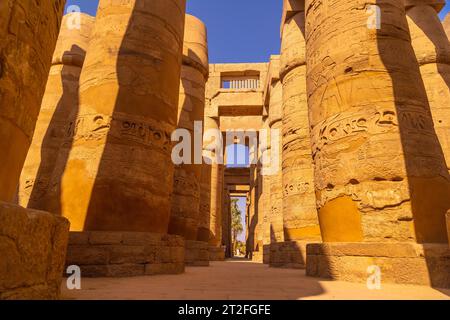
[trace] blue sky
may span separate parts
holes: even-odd
[[[278,54],[280,43],[279,39],[281,18],[282,0],[188,0],[187,12],[196,16],[206,23],[208,29],[210,58],[211,63],[244,62],[267,62],[271,54]],[[78,5],[82,11],[95,16],[98,0],[68,0],[66,5]]]

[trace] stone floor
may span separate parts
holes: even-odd
[[[167,275],[127,278],[114,278],[82,279],[82,290],[69,291],[63,282],[62,299],[155,299],[198,300],[221,299],[241,300],[284,299],[426,299],[445,299],[450,300],[450,290],[439,290],[427,287],[404,285],[382,285],[382,290],[368,290],[365,284],[358,284],[343,282],[321,280],[306,277],[304,271],[300,270],[270,268],[265,265],[239,260],[232,260],[224,262],[212,262],[210,267],[188,267],[185,274],[179,275]]]

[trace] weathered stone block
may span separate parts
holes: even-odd
[[[122,241],[122,233],[116,232],[91,232],[89,236],[89,243],[93,245],[107,245],[120,244]]]
[[[56,299],[59,295],[59,288],[62,277],[66,253],[68,238],[69,222],[65,219],[45,212],[27,209],[14,205],[0,202],[0,299]]]
[[[170,251],[171,253],[171,261],[175,262],[176,263],[180,263],[184,262],[185,256],[185,249],[182,247],[171,247]]]
[[[140,276],[145,274],[145,265],[143,264],[130,264],[124,263],[126,264],[112,264],[108,265],[108,277],[127,277]]]
[[[133,232],[123,232],[122,235],[122,244],[127,245],[139,245],[154,246],[158,245],[161,241],[161,239],[162,235],[160,234],[155,233]]]
[[[89,244],[89,232],[70,232],[69,235],[69,243],[72,245],[85,245]]]
[[[75,246],[69,245],[67,252],[66,265],[105,265],[109,263],[109,249],[105,246]]]
[[[110,264],[138,263],[142,263],[143,264],[149,262],[150,258],[144,246],[124,246],[116,245],[108,248],[110,256],[109,261]]]
[[[390,283],[424,285],[445,288],[450,287],[450,250],[447,245],[434,244],[422,245],[411,243],[329,243],[325,244],[308,244],[307,249],[307,255],[306,274],[309,276],[326,278],[336,280],[355,282],[366,282],[370,274],[368,268],[374,266],[380,269],[383,283]]]
[[[71,238],[74,242],[69,245],[66,265],[76,265],[81,266],[82,276],[91,277],[120,277],[137,276],[147,274],[152,274],[179,273],[179,270],[184,268],[184,240],[180,237],[176,236],[136,232],[97,232],[92,231],[85,234],[94,235],[94,244],[90,241],[86,244],[78,244],[86,241],[80,233],[74,233],[75,235]],[[169,246],[169,244],[181,244],[181,246]],[[117,243],[119,238],[123,240],[119,243]],[[115,242],[116,244],[104,244]]]
[[[145,274],[148,275],[152,275],[161,274],[163,271],[163,265],[160,263],[154,263],[150,264],[146,264],[145,267]]]

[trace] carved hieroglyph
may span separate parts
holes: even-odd
[[[88,230],[133,231],[167,233],[171,208],[170,196],[173,184],[173,164],[171,160],[171,134],[176,129],[185,17],[185,0],[142,0],[114,1],[100,0],[95,24],[80,79],[80,105],[73,132],[73,143],[62,180],[61,203],[63,215],[70,219],[72,231]]]
[[[62,17],[65,1],[61,0],[51,1],[2,0],[0,4],[0,148],[1,152],[0,161],[0,200],[11,201],[16,192],[20,174],[34,131],[51,63],[51,59],[55,46]]]
[[[316,207],[316,200],[314,186],[314,173],[311,152],[306,86],[306,59],[304,31],[305,11],[298,11],[285,21],[282,34],[280,77],[283,85],[283,138],[282,160],[283,180],[283,215],[285,240],[320,240],[320,231]]]
[[[411,43],[403,0],[379,1],[366,1],[367,6],[377,5],[379,9],[365,10],[359,1],[340,0],[334,1],[306,0],[307,81],[308,101],[312,131],[312,151],[315,167],[315,187],[320,209],[319,218],[323,240],[328,242],[391,241],[446,242],[445,213],[450,206],[450,195],[448,174],[441,148],[437,139],[418,64]]]
[[[49,191],[53,189],[59,189],[60,180],[65,163],[56,166],[58,156],[66,160],[68,147],[61,149],[62,144],[69,134],[70,125],[78,111],[78,99],[79,79],[95,18],[85,14],[77,13],[72,13],[65,16],[62,21],[61,28],[48,77],[47,84],[31,146],[27,156],[21,176],[19,194],[20,204],[25,207],[49,211],[55,214],[59,214],[59,194]],[[55,184],[51,186],[52,175],[56,176],[52,179]]]
[[[450,168],[450,64],[450,43],[439,18],[435,7],[428,5],[412,5],[406,7],[407,13],[407,18],[413,46],[419,64],[422,77],[434,122],[435,130],[438,137],[446,160],[447,168]],[[436,1],[438,4],[442,1]]]
[[[200,183],[202,171],[202,163],[197,165],[195,155],[202,152],[202,124],[204,116],[205,102],[205,84],[209,73],[206,28],[203,22],[191,15],[186,15],[183,57],[183,63],[181,71],[180,98],[178,109],[178,128],[187,130],[191,137],[190,142],[191,152],[190,163],[185,163],[175,166],[171,216],[168,233],[181,235],[187,240],[197,240],[200,198]],[[195,120],[201,125],[195,129]]]

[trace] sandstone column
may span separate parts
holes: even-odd
[[[18,0],[3,0],[0,6],[0,94],[0,149],[2,153],[2,159],[0,167],[0,200],[9,201],[13,199],[19,181],[19,177],[31,142],[42,99],[60,24],[65,1],[61,0],[46,3]]]
[[[59,202],[59,194],[50,194],[50,188],[57,188],[50,184],[53,174],[57,175],[58,184],[65,164],[54,171],[63,143],[70,129],[70,125],[78,110],[78,97],[79,79],[95,18],[85,14],[77,13],[72,13],[65,16],[62,21],[61,28],[48,77],[47,84],[31,146],[27,156],[21,176],[19,195],[20,204],[25,207],[49,211],[55,214],[60,214],[59,206],[51,202]]]
[[[204,140],[204,156],[210,159],[211,164],[205,163],[203,164],[202,173],[201,205],[200,216],[200,222],[197,240],[209,242],[218,245],[221,239],[219,230],[221,229],[221,209],[223,182],[223,164],[217,162],[222,157],[215,152],[221,152],[220,150],[208,148],[213,141]],[[220,135],[218,120],[205,115],[204,122],[204,129],[205,133],[209,130],[215,130]]]
[[[445,34],[446,32],[447,38],[449,38],[450,40],[450,14],[447,14],[445,18],[442,23],[444,28]]]
[[[445,213],[450,206],[449,178],[442,151],[437,138],[418,64],[411,44],[403,0],[367,1],[364,11],[360,1],[339,0],[334,1],[306,0],[307,86],[313,157],[315,166],[315,188],[318,199],[320,228],[325,243],[308,246],[308,274],[351,280],[366,281],[368,265],[376,264],[383,273],[383,282],[421,283],[439,285],[433,281],[439,268],[448,270],[437,251],[433,251],[433,263],[427,264],[431,248],[417,245],[413,243],[446,243]],[[352,257],[357,251],[359,259]]]
[[[424,2],[415,0],[406,0],[407,18],[412,41],[412,45],[419,63],[420,70],[426,91],[434,123],[436,133],[438,137],[446,160],[447,168],[450,168],[450,58],[450,43],[439,18],[438,14],[443,4],[442,0],[437,0]]]
[[[224,168],[224,164],[216,164],[211,166],[211,180],[210,199],[211,203],[210,210],[209,242],[210,247],[209,249],[211,261],[219,261],[224,260],[224,251],[222,247],[222,216],[223,194]]]
[[[271,161],[275,161],[274,165],[276,168],[275,172],[270,177],[270,215],[269,219],[270,223],[270,234],[271,242],[284,242],[283,221],[283,201],[282,180],[281,159],[282,141],[281,137],[282,127],[282,85],[280,81],[276,81],[272,86],[271,92],[269,112],[269,120],[270,134],[272,135],[277,133],[279,138],[278,141],[278,148],[272,144],[277,141],[271,141],[270,151],[271,155]]]
[[[181,235],[187,240],[196,240],[199,222],[200,188],[202,169],[202,163],[196,163],[195,152],[199,153],[201,162],[202,142],[202,124],[204,116],[205,102],[205,84],[209,74],[206,26],[194,16],[186,15],[183,57],[183,63],[181,71],[180,98],[178,109],[178,128],[188,130],[191,137],[191,154],[190,163],[175,166],[174,179],[174,188],[172,196],[172,210],[168,233]],[[195,133],[195,122],[201,125]]]
[[[95,25],[80,79],[80,105],[75,127],[72,147],[62,181],[62,212],[71,222],[71,230],[76,231],[93,230],[150,232],[167,233],[170,215],[173,173],[171,133],[176,129],[185,16],[185,0],[148,0],[114,1],[100,0]]]
[[[26,209],[2,201],[11,201],[16,193],[19,178],[34,131],[56,42],[65,4],[65,0],[53,1],[2,0],[0,6],[0,169],[0,299],[58,299],[67,245],[68,229],[68,221],[45,212]]]
[[[296,8],[284,8],[286,11],[282,34],[282,43],[280,63],[280,78],[283,85],[283,119],[282,136],[283,144],[282,159],[283,181],[283,212],[284,236],[286,241],[295,240],[320,240],[320,230],[318,222],[314,184],[314,175],[311,152],[308,113],[306,87],[306,59],[304,31],[305,22],[304,1],[290,1],[296,3]]]

